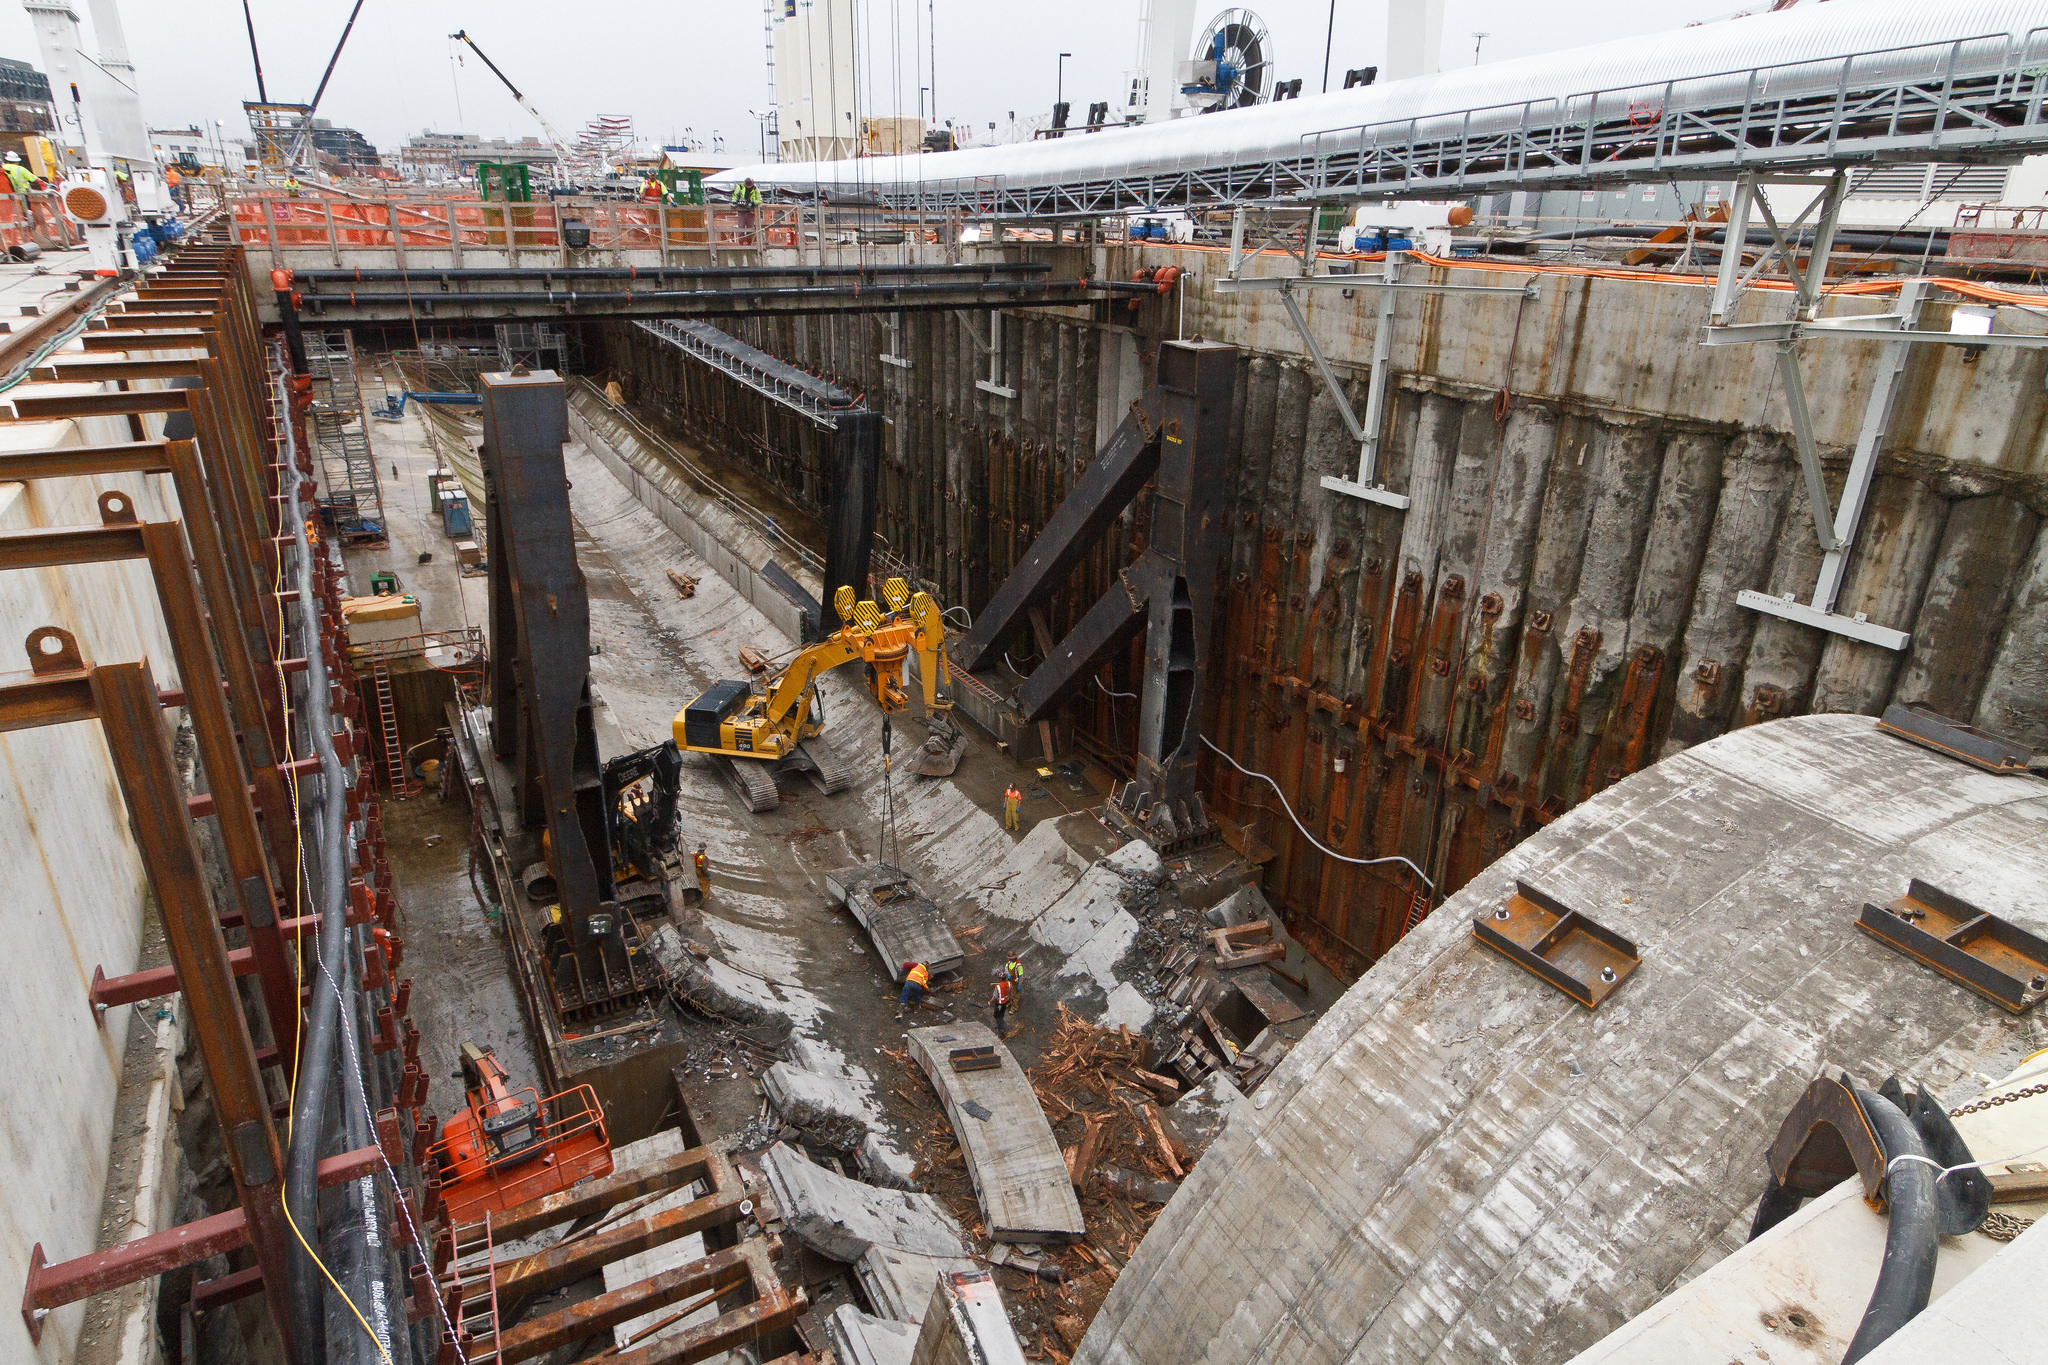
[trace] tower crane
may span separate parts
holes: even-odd
[[[556,152],[561,172],[566,175],[574,155],[572,148],[532,101],[528,99],[467,33],[465,28],[449,35],[451,39],[465,42],[508,89],[516,101],[539,125],[546,139]]]

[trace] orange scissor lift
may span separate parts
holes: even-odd
[[[429,1169],[439,1181],[440,1200],[447,1205],[452,1223],[458,1227],[567,1188],[586,1178],[611,1174],[612,1153],[599,1102],[591,1085],[576,1086],[543,1100],[531,1086],[515,1090],[493,1052],[465,1042],[460,1052],[467,1107],[444,1125],[442,1139],[431,1147]]]

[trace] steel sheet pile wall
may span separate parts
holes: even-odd
[[[1244,347],[1232,441],[1236,500],[1209,714],[1211,739],[1247,767],[1271,775],[1315,839],[1347,856],[1406,855],[1438,883],[1433,902],[1406,870],[1335,864],[1301,837],[1266,787],[1216,762],[1206,770],[1215,808],[1272,847],[1264,889],[1328,965],[1355,974],[1505,849],[1629,772],[1734,727],[1811,710],[1878,712],[1891,700],[1910,701],[2048,747],[2048,458],[2042,448],[2043,354],[1926,347],[1912,358],[1840,608],[1915,634],[1901,655],[1740,609],[1740,588],[1810,594],[1820,553],[1787,438],[1769,347],[1700,349],[1704,289],[1553,276],[1533,302],[1510,296],[1402,299],[1393,353],[1399,378],[1382,455],[1382,479],[1414,500],[1405,514],[1325,491],[1320,477],[1353,471],[1357,449],[1275,302],[1188,290],[1186,329]],[[990,370],[959,315],[907,315],[897,348],[909,370],[881,364],[890,336],[878,319],[775,319],[743,335],[880,401],[891,418],[882,533],[952,601],[978,609],[1022,553],[1136,386],[1115,377],[1175,315],[1156,302],[1132,316],[1137,332],[1047,313],[1004,317],[1006,400],[974,386]],[[790,418],[721,380],[633,357],[642,380],[686,396],[671,403],[689,435],[737,452],[806,451],[786,483],[814,498],[818,442],[785,443]],[[1818,434],[1837,487],[1869,388],[1876,347],[1852,341],[1806,347]],[[1374,310],[1322,290],[1308,315],[1362,410]],[[1143,514],[1111,535],[1047,613],[1057,635],[1143,543]],[[1074,701],[1076,733],[1104,748],[1127,746],[1136,707],[1099,689]],[[1142,259],[1211,268],[1220,258],[1151,250]],[[1752,298],[1743,319],[1782,316],[1781,296]]]

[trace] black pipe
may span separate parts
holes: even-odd
[[[1855,1096],[1872,1126],[1887,1163],[1886,1187],[1888,1227],[1884,1257],[1875,1286],[1857,1332],[1843,1358],[1843,1365],[1851,1365],[1870,1353],[1924,1309],[1930,1299],[1939,1248],[1939,1209],[1936,1190],[1937,1170],[1918,1131],[1901,1109],[1876,1093],[1858,1089]]]
[[[1937,244],[1946,245],[1950,229],[1926,228],[1892,232],[1858,229],[1837,231],[1833,240],[1835,247],[1878,251],[1887,245],[1897,245],[1912,249],[1924,248],[1931,235]],[[1608,238],[1649,239],[1670,228],[1629,225],[1609,225],[1582,229],[1547,232],[1519,238],[1500,239],[1503,243]],[[1719,225],[1696,224],[1700,229],[1694,241],[1715,244],[1725,239],[1726,229]],[[1770,245],[1775,241],[1767,229],[1751,228],[1745,234],[1745,244]],[[1787,239],[1795,245],[1810,245],[1814,234],[1810,228],[1787,233]],[[1682,238],[1661,244],[1676,249],[1682,245]]]
[[[294,269],[293,278],[307,283],[373,281],[474,280],[620,279],[847,278],[872,278],[894,275],[929,277],[1011,274],[1046,275],[1053,269],[1049,262],[1025,261],[1012,264],[964,264],[887,266],[869,265],[825,265],[774,267],[577,266],[573,267],[434,267],[351,269]]]
[[[319,1195],[317,1170],[327,1118],[327,1093],[333,1077],[340,1001],[331,981],[334,968],[346,960],[347,865],[345,851],[346,800],[341,767],[332,743],[329,698],[319,635],[318,600],[313,589],[310,548],[305,537],[301,476],[287,423],[288,456],[282,478],[289,488],[290,522],[296,544],[301,656],[309,661],[304,678],[304,721],[321,761],[318,849],[320,923],[318,952],[328,968],[312,983],[296,1091],[292,1099],[292,1138],[287,1158],[285,1201],[290,1220],[305,1245],[319,1241]],[[303,1246],[294,1245],[289,1274],[294,1312],[293,1332],[308,1365],[324,1365],[327,1334],[323,1307],[327,1298],[323,1274]]]
[[[838,286],[805,286],[731,290],[665,290],[588,292],[566,291],[506,291],[467,293],[314,293],[301,296],[301,303],[325,306],[478,304],[549,304],[572,310],[586,304],[734,303],[749,307],[764,301],[855,301],[867,310],[887,310],[899,299],[923,299],[963,292],[968,286],[935,284],[931,285],[882,285],[851,292]],[[1037,283],[997,282],[970,291],[981,296],[1025,305],[1057,293],[1057,302],[1071,303],[1075,294],[1095,293],[1148,295],[1158,292],[1156,286],[1142,282],[1072,280]]]
[[[297,376],[307,376],[310,372],[308,358],[303,339],[294,291],[289,288],[275,290],[275,302],[279,313],[292,371]]]

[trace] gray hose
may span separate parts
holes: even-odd
[[[1888,1229],[1884,1257],[1874,1289],[1857,1332],[1843,1359],[1843,1365],[1851,1365],[1870,1353],[1924,1309],[1930,1299],[1939,1248],[1939,1209],[1936,1190],[1937,1171],[1915,1126],[1899,1108],[1878,1094],[1858,1089],[1855,1094],[1876,1135],[1887,1162]],[[1921,1159],[1900,1162],[1905,1155]]]

